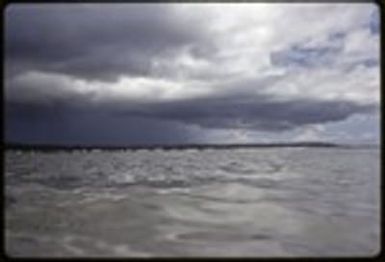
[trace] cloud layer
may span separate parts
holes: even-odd
[[[72,4],[53,5],[43,4],[10,5],[6,10],[5,46],[6,136],[9,140],[91,143],[161,143],[203,142],[213,131],[284,132],[347,120],[356,115],[370,115],[378,111],[379,99],[379,19],[377,6],[371,4],[258,4]]]

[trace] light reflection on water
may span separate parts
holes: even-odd
[[[273,257],[310,256],[370,256],[379,251],[379,151],[371,149],[287,149],[247,149],[208,151],[175,151],[99,152],[16,153],[11,151],[6,153],[6,252],[12,256],[87,256],[123,257],[128,256],[204,256],[226,257],[231,256]]]

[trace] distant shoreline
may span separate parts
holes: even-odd
[[[54,151],[63,151],[84,150],[88,151],[95,150],[180,150],[197,149],[201,150],[208,149],[226,149],[249,148],[266,148],[289,147],[300,147],[323,148],[379,148],[381,145],[368,144],[354,145],[329,143],[325,142],[297,142],[295,143],[265,143],[243,144],[174,144],[170,145],[164,144],[140,145],[114,146],[116,145],[60,145],[38,144],[28,144],[6,143],[3,147],[7,150],[21,150]]]

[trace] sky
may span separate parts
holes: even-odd
[[[5,11],[5,74],[4,83],[5,105],[5,137],[7,142],[61,144],[106,144],[110,145],[208,143],[248,143],[314,141],[346,143],[379,143],[380,131],[380,84],[379,9],[375,4],[367,3],[176,3],[148,4],[10,4]]]

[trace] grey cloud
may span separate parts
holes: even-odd
[[[79,79],[106,81],[115,81],[120,74],[152,76],[152,61],[159,59],[166,62],[161,65],[169,78],[183,65],[175,64],[172,58],[182,49],[188,47],[192,56],[210,61],[214,65],[223,62],[217,52],[220,47],[202,24],[187,17],[177,17],[167,4],[159,5],[140,5],[130,4],[125,7],[118,5],[91,6],[87,5],[12,5],[6,9],[5,17],[6,113],[6,140],[11,141],[29,142],[130,144],[139,143],[181,143],[196,142],[202,137],[204,129],[236,129],[281,132],[308,125],[342,121],[355,114],[371,112],[377,106],[370,104],[358,104],[352,101],[342,100],[326,101],[314,98],[305,99],[271,96],[262,94],[277,82],[284,82],[288,75],[262,76],[249,79],[222,71],[214,66],[205,72],[186,67],[187,75],[206,82],[215,93],[204,97],[162,102],[155,97],[151,102],[129,99],[114,102],[112,97],[103,97],[97,102],[93,101],[95,91],[83,92],[74,89],[74,80]],[[271,57],[273,67],[316,68],[333,65],[339,59],[340,45],[315,48],[307,47],[305,42],[276,51]],[[43,73],[43,79],[27,77],[22,81],[12,77],[16,74],[21,77],[28,70]],[[376,60],[365,56],[363,60],[368,67],[377,65]],[[345,36],[341,34],[332,36],[331,42],[342,41]],[[61,78],[60,73],[69,76]],[[47,72],[60,74],[44,74]]]
[[[5,18],[6,22],[5,34],[6,38],[6,61],[9,73],[16,73],[28,69],[59,72],[89,79],[100,79],[113,81],[115,77],[121,74],[145,75],[149,73],[151,69],[150,61],[157,57],[166,57],[171,56],[181,48],[187,45],[193,45],[200,41],[207,41],[204,29],[200,25],[175,15],[167,4],[159,5],[149,5],[129,4],[124,6],[118,5],[89,6],[85,5],[10,5],[6,10]]]
[[[307,47],[300,44],[294,45],[284,50],[274,52],[270,54],[270,59],[273,65],[278,66],[289,67],[310,68],[330,66],[334,65],[338,56],[342,51],[343,46],[343,42],[335,39],[337,38],[339,39],[343,38],[343,34],[333,34],[328,41],[332,41],[332,46],[331,44],[323,46],[313,47]]]
[[[379,63],[379,57],[377,52],[368,52],[365,54],[348,55],[343,53],[344,44],[346,44],[346,32],[330,33],[326,42],[315,47],[307,47],[305,42],[295,44],[284,49],[273,52],[269,55],[272,66],[303,70],[312,70],[320,68],[333,68],[336,70],[341,70],[347,72],[352,72],[357,66],[374,67],[378,67]]]

